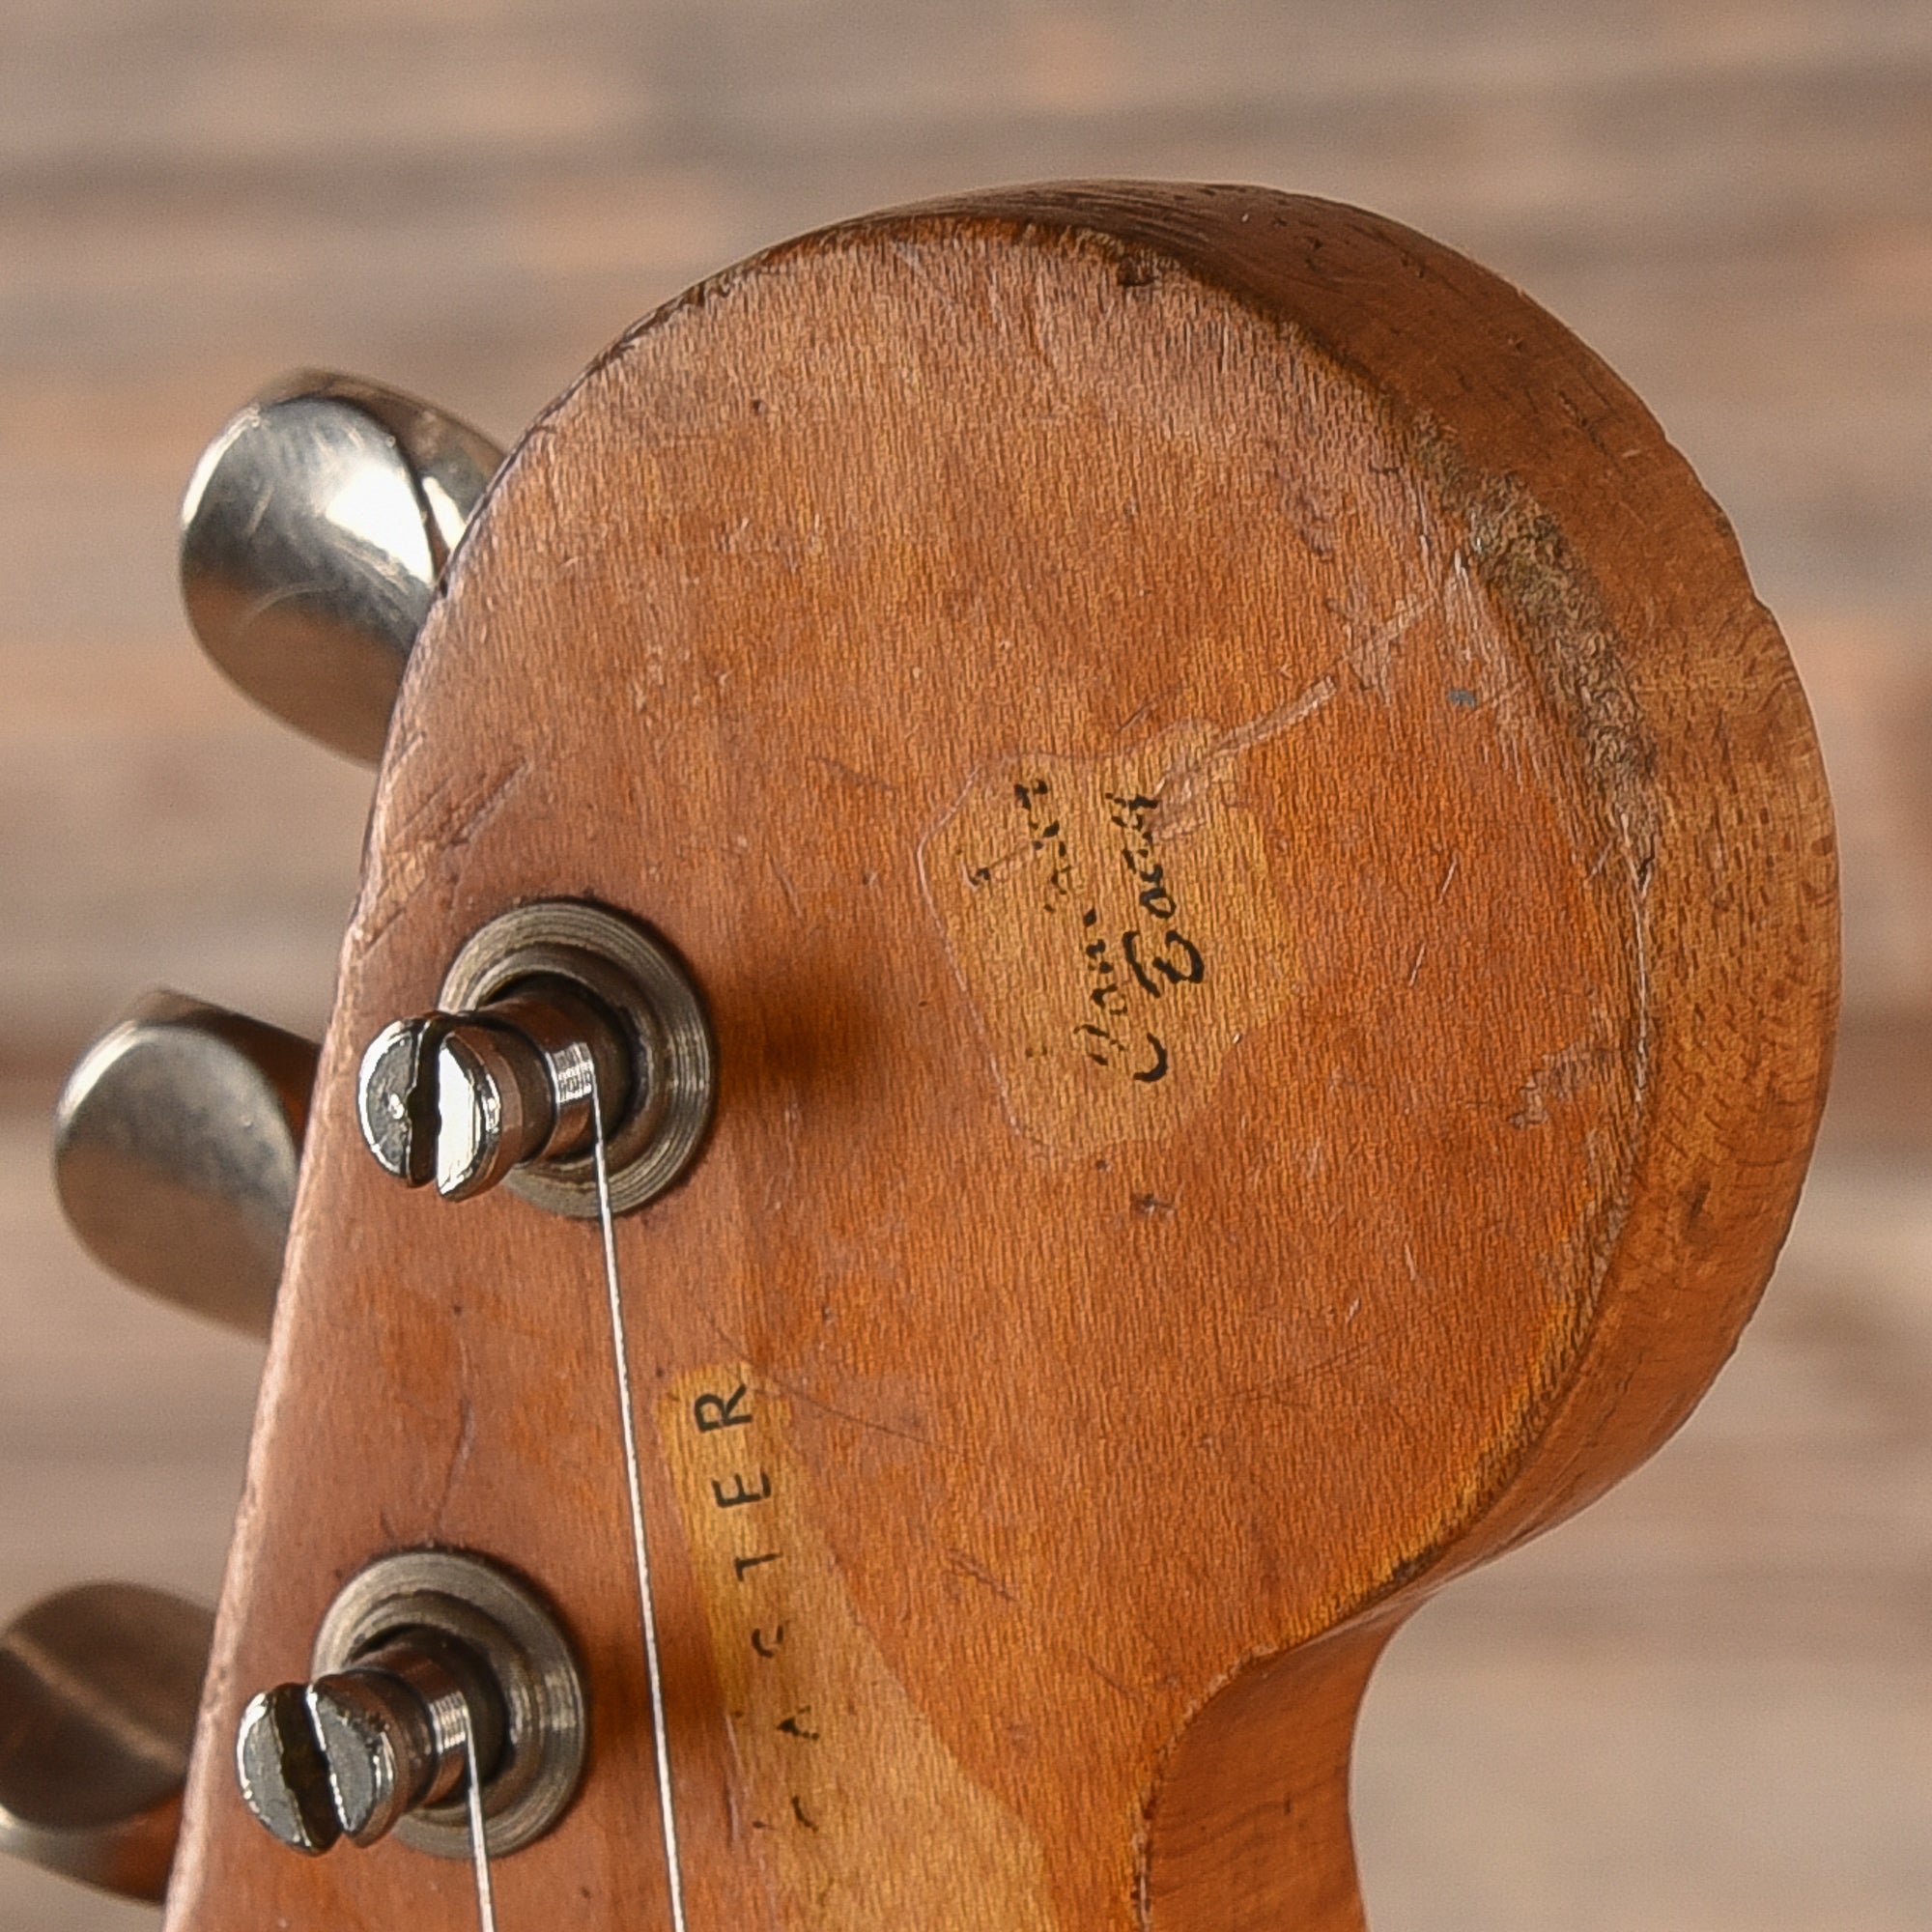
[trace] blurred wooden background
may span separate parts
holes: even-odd
[[[45,1114],[66,1065],[128,993],[165,981],[311,1032],[322,1025],[369,781],[250,711],[189,646],[173,599],[173,510],[200,443],[261,380],[312,361],[417,387],[506,440],[620,327],[695,277],[790,232],[876,205],[999,180],[1113,174],[1255,180],[1365,203],[1444,238],[1517,279],[1605,354],[1648,399],[1729,511],[1811,690],[1842,814],[1849,977],[1846,1048],[1825,1149],[1785,1264],[1738,1361],[1680,1441],[1604,1507],[1435,1605],[1396,1646],[1370,1704],[1359,1775],[1364,1876],[1379,1932],[1905,1932],[1932,1920],[1932,12],[1923,1],[1356,0],[1329,11],[1247,1],[987,0],[950,12],[876,0],[7,0],[0,17],[0,1606],[86,1575],[127,1576],[213,1593],[259,1367],[250,1348],[142,1304],[91,1270],[62,1231],[45,1176]],[[0,1921],[57,1932],[146,1926],[153,1916],[13,1869],[0,1872]]]

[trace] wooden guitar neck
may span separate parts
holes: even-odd
[[[1003,191],[870,217],[779,247],[673,301],[604,355],[518,444],[467,530],[411,658],[382,763],[364,879],[316,1086],[287,1269],[169,1902],[168,1932],[300,1924],[458,1932],[477,1919],[469,1869],[397,1836],[303,1860],[260,1828],[236,1787],[235,1738],[257,1692],[308,1678],[332,1602],[378,1557],[469,1551],[532,1586],[580,1667],[589,1747],[572,1801],[492,1871],[499,1924],[748,1932],[1341,1932],[1362,1925],[1347,1812],[1354,1715],[1380,1645],[1434,1589],[1597,1497],[1682,1423],[1751,1313],[1790,1219],[1822,1102],[1836,992],[1835,869],[1828,796],[1802,693],[1723,518],[1631,391],[1526,297],[1439,244],[1357,210],[1254,189],[1097,184]],[[704,1094],[668,1180],[612,1227],[649,1559],[647,1647],[583,1110],[610,1103],[613,1150],[666,1079],[649,1018],[585,1047],[567,961],[477,978],[475,936],[520,908],[531,946],[589,944],[561,904],[643,935],[690,996]],[[464,1150],[576,1185],[403,1187],[368,1151],[372,1090],[405,1125],[440,1052],[442,1161],[452,1110],[527,1092],[457,1049],[554,1072],[568,1049],[610,1053],[607,1086]]]

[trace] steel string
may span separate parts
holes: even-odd
[[[628,1489],[633,1546],[651,1707],[662,1830],[673,1932],[688,1932],[668,1749],[666,1709],[645,1523],[636,1418],[616,1252],[602,1106],[593,1064],[589,1073],[595,1176]]]

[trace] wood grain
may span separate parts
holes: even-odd
[[[580,1635],[600,1714],[591,1780],[566,1825],[501,1871],[507,1916],[575,1889],[583,1923],[656,1923],[663,1881],[638,1815],[650,1777],[589,1238],[508,1200],[455,1208],[391,1193],[355,1141],[348,1076],[380,1023],[426,1004],[461,937],[508,902],[558,891],[605,898],[661,923],[704,982],[725,1059],[718,1138],[687,1187],[623,1230],[645,1388],[723,1373],[770,1405],[840,1603],[922,1723],[896,1730],[850,1697],[844,1749],[945,1765],[984,1800],[990,1877],[1065,1927],[1360,1923],[1345,1824],[1348,1741],[1366,1670],[1388,1627],[1455,1571],[1575,1509],[1657,1446],[1726,1354],[1782,1239],[1818,1114],[1835,987],[1834,867],[1821,773],[1791,667],[1710,500],[1621,383],[1508,286],[1411,233],[1337,207],[1249,192],[1088,189],[999,196],[862,223],[780,250],[662,312],[599,363],[523,445],[465,551],[408,682],[350,940],[209,1705],[217,1739],[250,1689],[298,1668],[332,1588],[379,1548],[436,1539],[487,1547],[544,1580]],[[720,1729],[711,1518],[686,1513],[660,1451],[645,1472],[659,1520],[683,1524],[660,1569],[695,1914],[795,1926],[938,1922],[946,1865],[880,1861],[861,1782],[832,1781],[851,1825],[796,1884],[743,1806],[800,1738]],[[391,1850],[300,1865],[244,1818],[213,1749],[199,1760],[170,1924],[208,1932],[244,1917],[464,1923],[462,1876]],[[1055,915],[1087,959],[1115,857],[1164,897],[1127,914],[1097,1051],[1067,1011],[1048,1105],[1015,1109],[988,998],[1039,1004],[1045,1048],[1068,981],[1026,963]],[[1063,857],[1042,810],[1072,766],[1121,810]],[[1173,1041],[1195,1067],[1186,1106],[1142,1105],[1140,1046]],[[1004,782],[1014,803],[1007,851],[932,840]],[[1042,913],[960,911],[1012,855],[1037,872]],[[1234,962],[1240,1025],[1187,1007],[1220,955]],[[1293,947],[1203,944],[1285,918]],[[921,854],[967,865],[948,911]]]
[[[1355,1772],[1365,1882],[1377,1926],[1399,1932],[1919,1930],[1932,1881],[1932,1768],[1925,1759],[1932,1356],[1923,1157],[1932,1147],[1932,840],[1927,839],[1927,466],[1932,16],[1915,0],[1852,0],[1829,10],[1617,0],[1437,9],[1383,0],[1332,19],[1243,0],[1165,8],[901,10],[883,0],[719,4],[400,0],[383,10],[220,0],[28,2],[0,17],[0,546],[1,712],[0,1291],[9,1344],[0,1364],[0,1579],[10,1607],[83,1576],[128,1576],[213,1598],[241,1472],[257,1367],[245,1345],[179,1321],[94,1271],[61,1224],[44,1168],[52,1092],[87,1037],[141,985],[171,982],[319,1032],[354,886],[368,781],[248,709],[192,651],[172,586],[172,511],[200,443],[242,395],[278,370],[320,359],[408,382],[510,437],[601,341],[698,273],[817,220],[980,181],[1100,173],[1264,181],[1368,203],[1446,238],[1537,294],[1630,378],[1723,503],[1803,671],[1832,772],[1845,863],[1848,1020],[1820,1162],[1768,1303],[1692,1426],[1600,1507],[1433,1602],[1378,1669]],[[120,1932],[153,1916],[12,1864],[0,1868],[0,1918],[50,1932]]]
[[[300,755],[206,669],[185,634],[173,579],[174,510],[196,454],[239,401],[279,371],[320,363],[363,371],[432,396],[508,440],[605,340],[694,279],[776,239],[862,210],[988,182],[1103,174],[1263,182],[1372,206],[1453,242],[1536,294],[1633,382],[1727,509],[1805,677],[1834,777],[1846,863],[1848,1011],[1881,1042],[1932,1007],[1932,679],[1931,467],[1932,394],[1920,381],[1932,335],[1932,179],[1922,150],[1932,100],[1932,15],[1915,0],[1852,0],[1831,7],[1494,0],[1451,11],[1379,0],[1332,22],[1258,1],[909,11],[885,0],[646,0],[311,6],[292,0],[22,0],[0,26],[0,538],[8,562],[0,633],[10,685],[0,715],[0,866],[15,914],[0,926],[0,1073],[44,1085],[141,985],[168,982],[299,1029],[323,1024],[367,804],[361,775]]]

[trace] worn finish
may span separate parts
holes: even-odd
[[[545,418],[486,503],[411,667],[349,942],[209,1710],[213,1732],[298,1657],[338,1580],[389,1542],[485,1547],[544,1582],[585,1652],[597,1729],[590,1776],[571,1816],[497,1874],[506,1921],[575,1888],[581,1923],[657,1923],[665,1893],[642,1816],[651,1774],[590,1235],[503,1198],[454,1206],[392,1190],[359,1147],[352,1084],[361,1043],[430,998],[464,936],[520,898],[582,894],[651,920],[688,958],[712,1006],[722,1075],[714,1142],[683,1186],[621,1227],[639,1384],[664,1392],[647,1463],[694,1923],[944,1924],[975,1888],[1022,1924],[1193,1932],[1360,1922],[1345,1821],[1348,1737],[1375,1649],[1426,1588],[1588,1499],[1674,1427],[1729,1348],[1781,1239],[1820,1101],[1836,975],[1831,827],[1803,699],[1719,517],[1630,393],[1565,332],[1496,279],[1390,223],[1255,191],[1051,189],[877,219],[780,250],[652,319]],[[274,1855],[204,1751],[170,1924],[467,1922],[462,1889],[395,1852],[316,1868]],[[887,1793],[925,1808],[924,1858],[888,1858]],[[732,1638],[772,1649],[794,1642],[779,1716]],[[693,1483],[728,1431],[761,1454]]]

